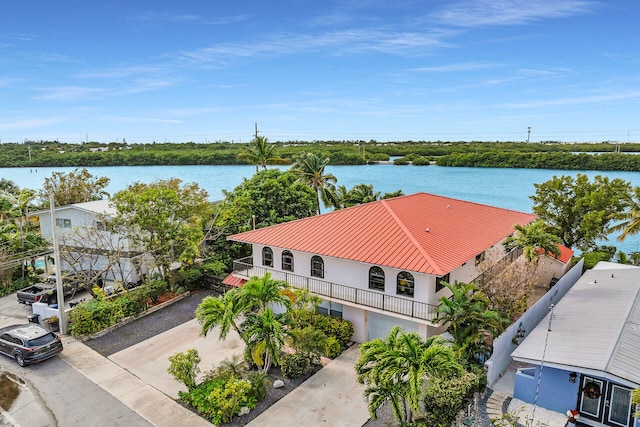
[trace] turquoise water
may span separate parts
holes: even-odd
[[[556,176],[584,173],[591,178],[599,174],[628,181],[635,186],[640,186],[640,172],[567,171],[557,170],[483,168],[458,168],[450,167],[380,164],[363,166],[331,166],[326,169],[337,177],[339,185],[344,185],[348,188],[360,183],[373,184],[375,190],[383,193],[401,190],[406,194],[418,192],[427,192],[526,212],[530,212],[532,204],[529,196],[535,193],[534,183],[542,183]],[[196,182],[209,193],[211,201],[223,198],[222,190],[232,190],[246,177],[251,177],[255,172],[255,166],[242,166],[138,166],[116,167],[91,167],[87,168],[93,175],[110,177],[111,181],[107,191],[112,194],[137,181],[146,182],[177,177],[186,182]],[[19,187],[39,189],[45,180],[54,171],[70,172],[75,168],[0,168],[0,178],[12,179]],[[627,252],[639,250],[640,236],[623,243],[612,241],[618,248]]]

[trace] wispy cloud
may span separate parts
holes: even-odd
[[[439,23],[459,27],[472,27],[494,25],[513,25],[524,24],[543,19],[564,17],[584,14],[592,12],[600,3],[587,0],[565,0],[561,1],[553,0],[467,0],[455,3],[433,14]]]
[[[265,37],[260,42],[228,43],[190,51],[179,52],[176,56],[191,63],[210,64],[224,64],[232,58],[240,58],[261,57],[279,55],[292,55],[317,52],[327,50],[336,55],[348,53],[359,53],[374,52],[392,54],[404,54],[410,52],[424,52],[424,49],[445,45],[441,33],[397,32],[387,32],[379,30],[352,29],[321,34],[304,34],[288,33],[276,34]]]
[[[592,104],[605,103],[615,101],[631,99],[640,99],[640,91],[623,91],[625,92],[610,93],[596,94],[584,96],[560,98],[555,99],[531,101],[506,104],[505,107],[510,108],[536,108],[550,106],[557,106],[581,104]]]
[[[194,14],[176,14],[168,12],[163,12],[149,11],[130,17],[131,20],[159,23],[187,23],[192,24],[197,23],[205,25],[225,25],[238,23],[249,19],[249,15],[245,14],[241,14],[218,17],[210,18],[210,17]]]
[[[102,88],[98,88],[77,86],[61,86],[57,87],[47,87],[36,89],[40,94],[35,96],[34,99],[45,100],[55,100],[62,101],[66,100],[85,99],[94,97],[100,94],[104,94],[106,90]]]
[[[426,67],[414,68],[409,71],[428,72],[434,73],[447,72],[472,71],[482,69],[486,69],[499,67],[502,66],[498,64],[482,63],[478,63],[471,62],[467,63],[449,64],[438,66]]]
[[[40,118],[38,119],[29,119],[19,120],[13,121],[9,123],[0,123],[0,131],[13,130],[27,129],[31,129],[39,127],[47,126],[63,122],[67,120],[66,118]]]

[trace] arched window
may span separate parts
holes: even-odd
[[[272,249],[268,247],[264,247],[262,250],[262,265],[270,267],[273,267],[273,253]]]
[[[406,272],[400,272],[397,276],[397,295],[403,295],[411,297],[414,297],[414,278],[410,273]]]
[[[293,255],[290,251],[286,250],[282,252],[282,270],[284,270],[293,272],[294,270],[294,260]]]
[[[381,291],[385,291],[385,278],[384,271],[379,267],[375,266],[370,268],[369,273],[369,288]]]
[[[324,278],[324,264],[323,259],[319,256],[313,256],[311,259],[311,276],[313,277]]]

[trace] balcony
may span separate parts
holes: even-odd
[[[267,267],[253,265],[252,256],[233,261],[234,274],[247,278],[254,276],[263,277],[268,271],[273,279],[286,281],[294,288],[306,290],[317,295],[330,298],[335,301],[349,303],[373,308],[392,313],[406,316],[417,319],[431,321],[436,317],[436,305],[426,304],[409,299],[392,296],[379,292],[342,285],[311,277],[300,276],[290,272],[277,270]]]

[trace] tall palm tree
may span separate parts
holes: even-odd
[[[264,311],[269,303],[278,304],[282,305],[288,309],[291,305],[291,299],[286,291],[291,287],[287,282],[270,278],[272,277],[268,271],[263,277],[253,276],[238,290],[239,296],[243,300],[243,305],[246,311],[257,311],[260,313]]]
[[[263,373],[268,373],[271,367],[274,363],[279,364],[281,353],[289,334],[284,317],[286,315],[276,315],[270,308],[266,308],[262,313],[248,313],[246,320],[243,324],[243,334],[246,338],[247,347],[250,351],[253,360],[261,369]]]
[[[545,254],[551,254],[558,257],[560,253],[559,245],[563,242],[559,237],[549,232],[546,224],[542,220],[538,220],[524,226],[518,225],[514,225],[515,233],[505,239],[504,246],[508,251],[517,247],[521,248],[528,262],[532,262],[537,256],[537,250],[542,249]]]
[[[611,215],[614,221],[620,221],[619,223],[612,226],[608,229],[608,232],[614,232],[621,231],[621,233],[617,240],[624,241],[626,237],[640,233],[640,186],[634,188],[632,192],[628,194],[623,200],[623,209]]]
[[[462,374],[463,369],[450,346],[441,337],[432,337],[424,341],[415,333],[405,333],[396,325],[384,339],[378,338],[362,344],[360,357],[355,368],[358,375],[358,381],[367,385],[365,392],[370,413],[375,418],[377,412],[385,401],[389,401],[396,417],[402,426],[410,424],[417,418],[425,416],[423,405],[425,387],[430,378]]]
[[[265,171],[267,168],[267,163],[286,164],[286,160],[275,155],[276,144],[268,144],[268,139],[265,137],[256,135],[252,142],[248,145],[243,147],[243,151],[236,156],[240,160],[246,161],[256,166],[256,172],[258,172],[258,167],[261,166]]]
[[[242,300],[239,296],[239,289],[234,289],[218,297],[210,296],[205,297],[198,306],[195,312],[195,317],[202,326],[201,333],[204,337],[209,332],[215,329],[219,329],[219,339],[225,339],[231,329],[235,330],[246,343],[238,323],[245,311],[245,307]]]
[[[320,214],[320,200],[322,200],[325,207],[339,207],[339,201],[336,192],[335,184],[338,180],[334,175],[325,173],[325,169],[331,159],[321,157],[317,154],[313,153],[302,152],[295,157],[291,170],[294,173],[298,176],[297,181],[302,183],[312,188],[316,193],[317,214]]]

